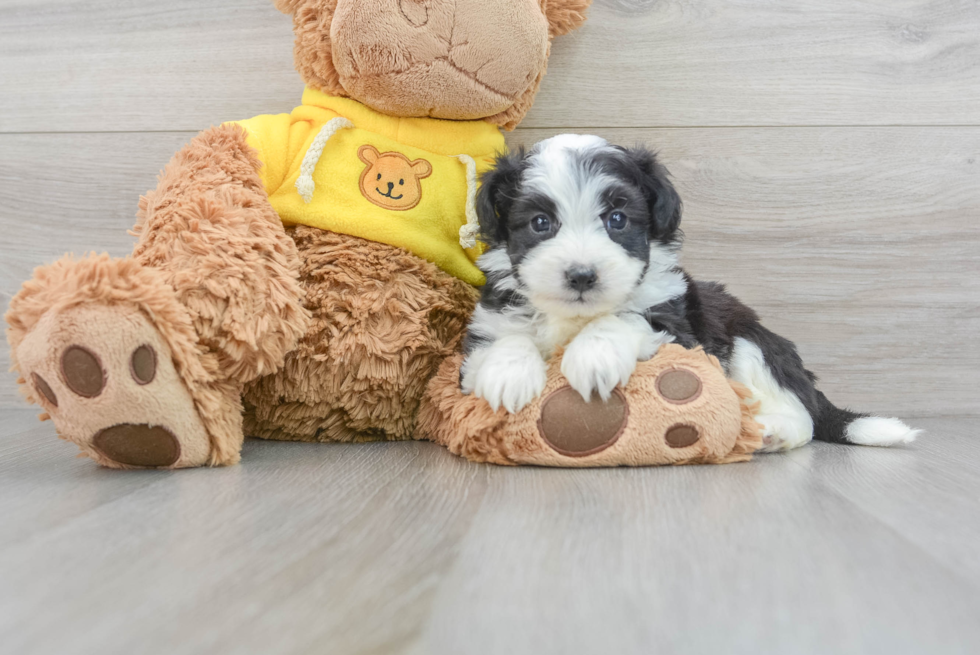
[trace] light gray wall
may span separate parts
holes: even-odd
[[[796,342],[831,398],[842,404],[905,416],[977,415],[980,353],[966,346],[980,324],[980,5],[938,2],[871,3],[848,0],[806,0],[788,5],[772,2],[597,0],[586,28],[555,43],[550,71],[536,105],[510,143],[526,143],[563,131],[594,132],[623,143],[645,142],[661,150],[685,200],[686,265],[698,277],[719,279],[762,313],[768,325]],[[225,120],[289,110],[298,101],[302,84],[292,67],[291,22],[265,0],[153,1],[70,3],[42,0],[29,3],[0,0],[0,298],[5,303],[35,266],[69,251],[127,254],[137,201],[175,150],[198,130]],[[0,377],[0,407],[18,405],[12,374]]]

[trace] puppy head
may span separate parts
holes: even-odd
[[[511,269],[528,301],[543,312],[562,317],[592,317],[622,308],[643,281],[653,257],[659,262],[671,260],[680,240],[681,201],[666,172],[653,153],[643,148],[623,149],[595,136],[563,135],[539,143],[528,152],[522,150],[498,159],[496,167],[484,176],[477,204],[483,238],[490,248],[486,261],[495,267],[501,266],[501,251],[507,254]],[[491,280],[501,271],[485,270]]]

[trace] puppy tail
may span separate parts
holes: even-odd
[[[834,406],[821,391],[817,390],[818,412],[814,418],[814,439],[826,442],[875,446],[889,446],[913,442],[923,431],[911,428],[896,418],[883,418],[857,413]]]

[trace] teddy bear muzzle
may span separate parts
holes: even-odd
[[[548,22],[536,0],[503,0],[493,3],[478,0],[338,0],[331,32],[333,63],[346,92],[375,109],[392,115],[467,120],[482,119],[507,110],[535,83],[546,62],[548,49]]]

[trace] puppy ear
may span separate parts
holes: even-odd
[[[550,37],[562,36],[571,32],[580,27],[586,21],[586,12],[593,0],[541,0],[541,5],[549,24],[549,33]]]
[[[481,240],[491,246],[507,241],[507,219],[519,186],[525,154],[522,146],[517,152],[507,155],[498,155],[494,168],[487,171],[481,176],[481,185],[477,198],[476,206],[481,232]]]
[[[679,195],[670,180],[669,172],[657,159],[656,154],[642,146],[624,150],[636,168],[637,182],[647,201],[650,214],[649,236],[651,240],[669,241],[675,238],[680,226],[682,215],[682,202]]]

